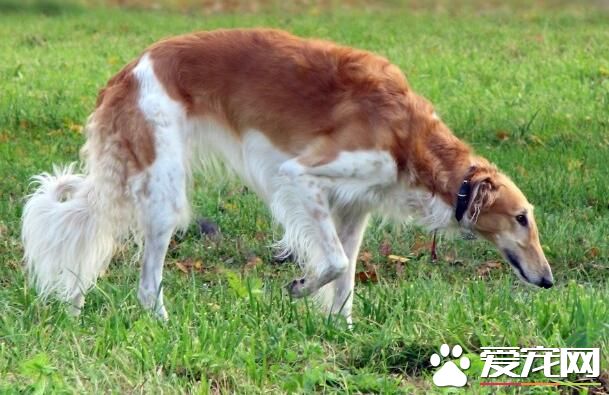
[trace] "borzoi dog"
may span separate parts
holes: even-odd
[[[84,174],[76,174],[73,165],[34,177],[39,185],[24,207],[22,232],[26,267],[41,296],[54,295],[70,303],[76,312],[84,305],[84,296],[109,263],[115,249],[130,233],[140,236],[144,244],[138,299],[161,318],[167,318],[161,286],[165,254],[174,231],[189,224],[188,194],[193,172],[211,157],[220,157],[269,207],[274,218],[285,230],[279,246],[296,257],[305,274],[288,285],[288,291],[293,297],[315,296],[328,313],[341,313],[351,322],[356,259],[370,213],[376,212],[402,220],[409,217],[431,230],[458,228],[478,234],[495,245],[522,280],[548,289],[554,283],[551,270],[540,245],[532,207],[518,187],[506,176],[453,135],[428,102],[413,92],[401,71],[384,58],[371,53],[320,40],[305,40],[275,29],[237,29],[184,35],[157,42],[115,75],[99,93],[96,108],[86,124],[87,141],[82,151],[85,167]]]

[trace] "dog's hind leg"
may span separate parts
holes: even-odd
[[[188,154],[186,142],[190,130],[185,118],[184,110],[180,104],[169,97],[162,84],[158,81],[149,56],[144,55],[133,70],[139,82],[139,94],[138,105],[152,131],[155,148],[155,157],[153,163],[132,182],[132,192],[136,202],[139,230],[144,242],[143,260],[138,293],[138,298],[144,307],[153,311],[162,319],[167,319],[167,313],[164,305],[162,284],[163,266],[170,239],[176,228],[186,226],[188,222],[189,208],[186,191]]]
[[[163,151],[159,155],[153,164],[138,181],[134,192],[137,203],[140,230],[144,243],[143,261],[138,293],[138,298],[145,308],[153,311],[162,319],[167,319],[167,313],[164,306],[162,284],[163,266],[170,239],[176,228],[187,225],[189,209],[186,191],[186,174],[182,160],[181,147],[168,139]],[[162,134],[157,132],[157,138],[162,138]]]

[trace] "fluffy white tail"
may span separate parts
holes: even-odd
[[[42,297],[53,295],[65,301],[77,301],[90,288],[94,285],[99,273],[106,268],[113,254],[117,233],[116,224],[106,210],[112,207],[117,193],[111,190],[98,193],[93,177],[74,173],[74,164],[63,168],[54,168],[53,174],[44,173],[34,178],[34,183],[39,184],[37,189],[29,198],[23,211],[22,238],[25,250],[25,263],[28,274]]]

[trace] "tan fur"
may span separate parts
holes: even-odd
[[[110,149],[125,166],[123,177],[125,178],[138,173],[153,163],[156,157],[154,139],[151,128],[138,107],[137,101],[138,93],[138,83],[132,72],[138,60],[136,60],[127,65],[118,73],[108,81],[106,87],[101,90],[98,96],[96,110],[93,115],[93,120],[97,126],[94,132],[99,135],[92,137],[102,140],[102,144],[88,145],[98,148]],[[97,156],[103,155],[103,152],[90,153]]]

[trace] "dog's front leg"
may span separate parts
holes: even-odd
[[[308,157],[291,159],[280,166],[280,175],[285,176],[297,185],[301,197],[317,233],[321,256],[317,259],[317,251],[310,255],[314,258],[305,263],[305,270],[309,267],[316,273],[330,273],[331,275],[321,276],[322,281],[311,282],[311,286],[307,288],[307,276],[303,279],[294,281],[288,286],[294,296],[302,296],[323,287],[317,295],[319,301],[326,310],[332,313],[341,313],[350,320],[353,292],[355,265],[359,248],[366,225],[369,211],[377,204],[385,187],[395,184],[397,180],[397,171],[395,162],[388,153],[381,151],[357,151],[353,152],[343,152],[331,161],[311,166],[305,164],[311,162]],[[331,218],[328,202],[328,190],[333,193],[333,213],[337,224]],[[287,235],[301,235],[305,232],[291,232],[287,228]],[[292,227],[303,226],[295,221],[287,221]]]
[[[305,276],[292,281],[288,286],[288,290],[293,297],[303,297],[316,292],[319,288],[341,276],[347,271],[349,262],[341,244],[331,213],[328,201],[327,185],[328,181],[313,175],[289,172],[295,170],[289,168],[289,161],[287,166],[282,166],[282,173],[289,176],[290,180],[297,188],[306,213],[309,217],[307,221],[311,226],[313,234],[314,246],[314,251],[309,251],[311,261],[305,264]]]

